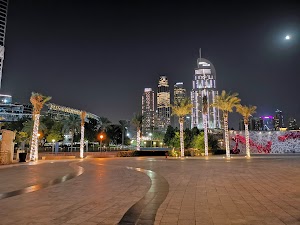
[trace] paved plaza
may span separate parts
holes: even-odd
[[[241,157],[234,157],[229,160],[221,157],[214,156],[209,158],[189,158],[183,159],[155,157],[115,158],[95,158],[80,160],[40,161],[36,163],[21,163],[10,166],[0,166],[0,224],[9,224],[13,225],[24,224],[40,225],[55,224],[81,224],[85,225],[108,224],[159,224],[163,225],[172,224],[193,225],[226,224],[251,224],[255,225],[266,224],[275,225],[284,224],[293,225],[300,224],[300,156],[273,156],[267,157],[259,156],[248,159]]]

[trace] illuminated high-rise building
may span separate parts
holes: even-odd
[[[221,128],[220,121],[219,108],[209,106],[215,101],[215,99],[219,93],[216,89],[216,72],[215,68],[211,62],[205,58],[201,58],[201,49],[200,51],[200,56],[197,60],[197,68],[195,69],[195,73],[193,83],[193,88],[191,92],[191,100],[193,105],[191,119],[191,127],[196,127],[199,129],[203,129],[203,121],[202,108],[203,96],[207,96],[208,109],[207,118],[208,124],[208,128],[212,129]]]
[[[161,131],[166,131],[168,126],[170,125],[170,117],[171,113],[170,104],[170,91],[167,77],[165,76],[160,76],[158,85],[157,96],[157,125],[156,123],[157,128]]]
[[[182,100],[186,98],[186,89],[184,87],[183,82],[177,82],[174,86],[174,93],[173,104],[177,104],[178,103]],[[171,119],[172,126],[175,127],[179,128],[179,122],[178,117],[174,115]],[[188,126],[187,127],[188,121],[189,120],[185,119],[184,128],[190,128],[190,125]],[[189,118],[190,118],[190,115],[185,116]]]
[[[179,102],[186,97],[186,90],[183,85],[183,82],[177,82],[174,86],[174,103],[175,105],[178,101]]]
[[[263,130],[267,131],[274,130],[275,130],[274,121],[275,121],[273,116],[262,116],[264,117],[260,117],[263,121]]]
[[[299,128],[297,124],[297,122],[295,118],[291,117],[290,117],[288,121],[288,129],[291,130],[298,130]]]
[[[0,0],[0,86],[1,88],[2,74],[3,65],[4,57],[4,53],[5,47],[4,49],[5,39],[6,27],[7,19],[8,1],[9,0]]]
[[[283,115],[281,110],[277,109],[275,112],[274,120],[274,124],[275,130],[281,130],[279,129],[284,127],[284,120]]]
[[[153,131],[154,123],[154,115],[155,111],[154,100],[154,91],[151,89],[153,88],[145,88],[142,97],[142,113],[143,117],[142,130],[142,134],[145,135]]]

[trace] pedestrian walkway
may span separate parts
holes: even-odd
[[[36,185],[42,185],[41,189],[33,189],[29,192],[19,192],[15,195],[0,199],[0,224],[34,224],[81,224],[85,225],[108,224],[182,224],[186,225],[227,224],[300,224],[300,156],[280,156],[264,157],[256,156],[250,159],[239,157],[234,157],[228,160],[220,157],[179,159],[181,158],[149,157],[72,160],[58,161],[48,161],[31,165],[27,163],[20,166],[4,167],[0,169],[0,194],[21,190]]]

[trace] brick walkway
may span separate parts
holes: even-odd
[[[11,167],[0,167],[0,194],[11,191],[19,190],[35,184],[42,184],[74,172],[74,164],[84,168],[83,174],[61,183],[52,185],[29,193],[18,195],[0,200],[0,224],[44,224],[81,224],[85,225],[108,224],[117,224],[128,211],[134,205],[141,206],[130,212],[134,215],[144,215],[145,220],[141,223],[141,219],[135,222],[142,224],[193,224],[197,225],[204,224],[273,224],[300,224],[300,156],[289,157],[285,156],[261,157],[257,156],[249,160],[242,157],[235,157],[229,160],[218,157],[212,157],[207,160],[203,158],[173,159],[160,157],[97,159],[93,159],[48,162],[35,165],[15,165]]]

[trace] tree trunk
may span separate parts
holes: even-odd
[[[180,129],[180,143],[181,153],[181,157],[184,157],[184,145],[183,130],[183,119],[179,119]]]
[[[228,123],[228,112],[223,112],[224,118],[224,126],[225,138],[224,136],[225,141],[226,153],[226,158],[230,158],[230,154],[229,139]]]
[[[85,124],[81,125],[81,132],[80,147],[80,158],[83,158],[84,144],[84,125]]]
[[[208,156],[208,129],[207,118],[207,114],[203,114],[203,120],[204,136],[205,152],[205,156]]]
[[[140,130],[141,129],[137,128],[137,151],[141,150],[140,149]]]
[[[250,151],[249,138],[249,134],[248,123],[245,123],[245,130],[246,144],[246,156],[249,157],[250,157]]]
[[[34,114],[34,121],[32,137],[31,142],[30,159],[32,161],[37,161],[38,159],[38,134],[39,122],[40,114]]]

